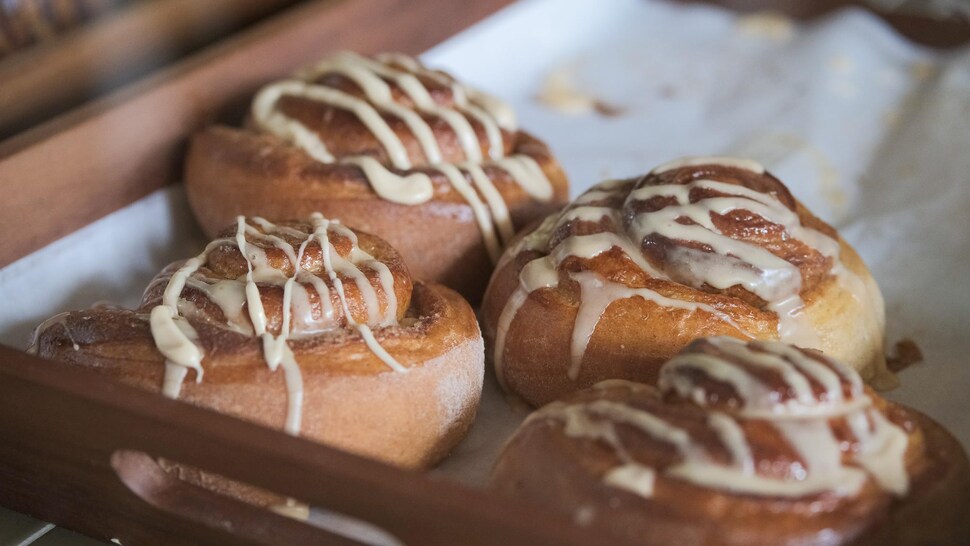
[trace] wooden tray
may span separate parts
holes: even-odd
[[[157,467],[155,456],[206,469],[378,525],[406,543],[434,545],[519,544],[523,545],[592,544],[602,535],[580,528],[561,516],[447,482],[430,480],[421,473],[404,471],[266,428],[103,379],[93,372],[35,358],[0,345],[0,462],[0,504],[105,540],[115,538],[124,544],[230,544],[352,544],[356,542],[301,522],[236,501],[183,482]]]
[[[206,469],[374,523],[411,544],[575,544],[600,542],[602,535],[541,510],[355,457],[314,443],[106,381],[92,373],[33,358],[9,347],[0,348],[0,504],[103,539],[118,538],[124,544],[169,544],[173,542],[202,544],[353,543],[334,534],[187,485],[158,470],[151,458],[162,457]],[[504,4],[505,0],[475,2],[360,0],[315,2],[297,8],[133,86],[0,144],[0,186],[6,198],[0,205],[0,230],[18,235],[0,240],[0,265],[8,263],[179,178],[184,137],[246,99],[260,83],[337,47],[367,52],[388,48],[417,53]]]

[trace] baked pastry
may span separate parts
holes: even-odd
[[[481,392],[484,360],[482,340],[473,310],[459,295],[445,287],[412,280],[400,255],[384,241],[314,213],[308,220],[274,224],[259,217],[241,218],[194,258],[166,267],[147,288],[138,310],[102,306],[58,315],[38,327],[31,350],[41,356],[92,369],[123,382],[393,464],[412,468],[432,465],[462,438],[475,415]]]
[[[970,502],[970,466],[965,452],[946,430],[921,413],[883,399],[863,384],[857,372],[818,353],[774,341],[745,342],[729,337],[698,339],[661,368],[659,388],[620,380],[609,380],[534,412],[507,444],[493,472],[493,485],[502,492],[569,513],[579,524],[595,526],[633,543],[649,545],[945,545],[970,544],[970,521],[965,514]]]
[[[188,153],[185,176],[190,204],[206,233],[211,235],[240,214],[279,218],[300,217],[315,211],[337,216],[354,226],[382,237],[400,251],[416,278],[447,284],[474,302],[479,301],[495,261],[516,230],[562,207],[568,199],[568,185],[562,169],[543,143],[517,128],[514,112],[505,103],[461,84],[443,72],[428,69],[409,56],[387,53],[370,59],[344,51],[284,79],[267,85],[256,94],[246,129],[214,126],[194,136]]]
[[[870,273],[854,250],[830,227],[807,211],[779,180],[754,161],[720,157],[683,158],[660,166],[640,178],[604,182],[583,194],[561,212],[550,216],[506,251],[494,275],[483,302],[483,328],[496,373],[507,390],[538,406],[605,379],[626,379],[654,384],[661,365],[695,338],[720,334],[749,339],[776,339],[818,349],[860,371],[865,379],[886,385],[892,382],[883,353],[884,312],[882,297]]]

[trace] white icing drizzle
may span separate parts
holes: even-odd
[[[405,176],[399,175],[389,170],[374,158],[367,156],[357,156],[343,159],[344,163],[351,163],[360,167],[371,186],[380,197],[391,202],[407,205],[416,205],[426,202],[432,198],[434,192],[431,180],[427,174],[420,172],[413,172]]]
[[[220,307],[229,327],[234,331],[247,335],[254,334],[252,324],[243,310],[246,300],[245,285],[233,280],[218,280],[201,277],[191,277],[187,280],[186,285],[204,294],[208,300]],[[189,302],[180,299],[180,304]]]
[[[490,210],[491,218],[494,222],[503,246],[508,244],[514,234],[514,228],[507,205],[481,166],[473,163],[465,163],[459,166],[470,175],[477,191],[484,197]]]
[[[711,378],[730,385],[746,402],[744,415],[771,418],[792,417],[836,417],[869,404],[863,395],[863,386],[858,374],[835,366],[828,366],[781,342],[759,341],[746,345],[732,338],[707,338],[727,355],[744,362],[751,367],[768,369],[780,375],[794,396],[783,402],[776,401],[769,387],[758,380],[747,370],[724,358],[705,354],[686,353],[676,356],[663,366],[660,378],[661,386],[702,405],[708,396],[703,388],[696,385],[686,376],[680,373],[684,368],[702,371]],[[816,397],[811,386],[810,379],[824,386],[822,396]],[[851,397],[847,401],[842,391],[842,380],[847,382],[851,389]]]
[[[280,116],[274,119],[288,119],[281,113],[273,109],[277,101],[284,95],[297,96],[332,105],[353,112],[381,144],[388,155],[393,166],[401,170],[411,168],[411,162],[404,145],[375,107],[364,100],[331,87],[294,80],[285,80],[262,89],[254,102],[260,104],[261,110],[253,109],[258,123],[263,124],[266,120],[272,125],[273,116]],[[263,106],[266,102],[270,105],[267,112]]]
[[[598,323],[608,307],[617,301],[637,297],[650,301],[662,307],[685,310],[693,312],[701,310],[717,317],[741,331],[739,326],[727,315],[704,303],[686,301],[665,297],[650,289],[634,289],[622,284],[607,281],[599,274],[588,272],[572,273],[571,278],[580,284],[581,294],[580,303],[571,338],[571,361],[567,373],[570,379],[577,380],[586,350]]]
[[[472,185],[469,184],[464,175],[456,166],[448,164],[442,164],[437,167],[449,180],[458,193],[467,201],[471,208],[481,231],[485,236],[486,249],[493,263],[497,263],[502,251],[500,242],[493,224],[491,211],[479,197]]]
[[[629,239],[611,231],[604,231],[595,234],[569,236],[552,249],[550,255],[528,263],[520,274],[520,282],[503,309],[497,326],[494,359],[496,373],[501,383],[503,377],[502,366],[506,337],[512,321],[530,293],[541,288],[550,288],[558,285],[557,267],[568,257],[590,259],[617,247],[643,271],[655,278],[667,278],[665,274],[648,262]],[[571,345],[571,361],[567,373],[570,378],[577,379],[586,348],[602,315],[612,302],[624,298],[640,297],[666,307],[675,307],[691,311],[703,311],[711,314],[740,330],[730,317],[706,304],[672,299],[646,288],[633,289],[620,284],[611,282],[594,273],[584,272],[571,275],[580,284],[582,291],[581,301],[573,331]],[[552,232],[572,220],[599,221],[605,218],[619,224],[619,214],[614,208],[582,204],[546,218],[536,231],[520,240],[519,244],[507,251],[505,256],[513,257],[524,250],[540,250],[548,242]],[[590,203],[621,195],[628,186],[611,180],[593,188],[576,201]],[[541,278],[548,282],[534,282]]]
[[[495,368],[496,376],[500,384],[505,388],[503,369],[501,365],[501,357],[504,353],[507,332],[520,307],[524,304],[529,294],[540,288],[551,288],[558,285],[559,277],[555,267],[551,265],[551,257],[547,257],[532,261],[525,265],[519,276],[519,285],[510,297],[500,316],[497,328],[498,332],[495,343]]]
[[[188,277],[204,264],[205,256],[214,249],[223,244],[226,240],[218,240],[210,243],[200,256],[190,259],[172,275],[163,293],[162,303],[153,308],[150,314],[150,324],[151,332],[157,348],[166,358],[162,393],[169,398],[177,398],[188,369],[196,370],[196,381],[201,383],[203,375],[201,363],[204,353],[198,342],[198,336],[194,329],[178,312],[178,300]]]
[[[439,171],[470,205],[493,263],[498,260],[502,247],[512,236],[513,229],[507,206],[482,166],[490,165],[505,171],[533,198],[547,202],[554,195],[551,184],[535,160],[525,155],[505,156],[502,130],[516,131],[515,117],[509,106],[485,94],[468,88],[443,74],[423,67],[416,59],[400,54],[382,54],[373,59],[344,51],[296,73],[295,78],[265,86],[253,101],[252,114],[257,126],[300,147],[316,160],[326,163],[338,161],[358,166],[377,194],[385,200],[406,205],[416,205],[429,201],[434,195],[433,182],[427,173],[414,170],[404,144],[385,119],[385,115],[402,120],[418,142],[430,168]],[[283,96],[300,97],[352,112],[378,141],[388,156],[393,167],[404,174],[392,171],[373,157],[361,155],[336,159],[318,134],[280,111],[276,106]],[[443,120],[456,136],[466,160],[460,166],[472,179],[471,185],[459,166],[444,162],[439,144],[426,117]],[[362,90],[364,99],[316,82],[322,75],[339,74],[351,80]],[[453,107],[438,104],[419,76],[451,89]],[[469,119],[473,119],[483,127],[487,139],[488,163],[482,153],[478,136]],[[405,94],[413,106],[397,102],[390,81]]]
[[[311,242],[317,241],[321,248],[325,272],[336,292],[348,324],[357,330],[368,347],[376,356],[397,372],[407,372],[377,341],[370,327],[396,324],[397,306],[393,277],[388,267],[360,248],[355,232],[314,212],[310,219],[312,226],[309,232],[274,224],[263,219],[238,217],[235,236],[211,242],[200,255],[189,260],[168,278],[161,304],[153,308],[150,316],[151,332],[158,350],[167,358],[162,393],[171,398],[177,398],[189,368],[196,370],[196,381],[202,381],[204,352],[195,330],[180,310],[199,310],[189,301],[180,298],[186,287],[199,292],[220,308],[226,320],[221,326],[238,333],[260,337],[265,361],[271,372],[282,367],[287,393],[287,410],[284,430],[291,435],[300,434],[304,394],[301,370],[288,341],[292,338],[317,334],[334,328],[334,312],[329,289],[322,278],[303,269],[304,253]],[[212,279],[201,270],[213,249],[229,245],[236,246],[246,262],[246,273],[238,279]],[[258,283],[283,288],[281,329],[277,336],[267,331],[267,318]],[[366,309],[367,323],[358,323],[352,315],[346,299],[342,277],[353,279]],[[251,242],[257,239],[283,251],[293,268],[292,276],[269,265],[264,249]],[[329,231],[351,240],[351,250],[347,258],[339,256],[329,238]],[[359,266],[366,266],[376,272],[386,299],[382,310],[377,292]],[[309,287],[315,291],[322,311],[320,318],[314,318]],[[284,236],[303,240],[296,249]]]
[[[654,486],[656,478],[656,472],[652,468],[634,463],[627,463],[610,469],[603,477],[603,482],[608,485],[618,488],[627,490],[643,497],[648,498],[653,495]]]
[[[832,262],[832,275],[861,302],[869,301],[865,284],[840,263],[840,242],[802,224],[799,216],[780,202],[775,195],[762,193],[743,186],[710,180],[695,180],[689,183],[645,185],[631,190],[634,181],[610,180],[596,186],[580,196],[558,216],[548,218],[541,228],[507,252],[501,265],[525,250],[547,251],[553,259],[539,262],[554,269],[569,257],[588,259],[616,248],[650,277],[701,289],[706,286],[724,290],[737,284],[765,301],[767,309],[778,316],[778,339],[805,347],[821,347],[822,343],[814,327],[803,312],[804,302],[801,297],[802,277],[798,267],[752,242],[735,239],[721,233],[712,217],[743,209],[785,229],[789,236],[816,250]],[[616,300],[639,297],[665,307],[709,314],[736,329],[739,335],[749,335],[725,313],[705,304],[665,297],[647,288],[634,289],[610,281],[593,272],[571,275],[580,285],[582,293],[571,343],[571,361],[566,374],[574,380],[578,377],[588,343],[607,308]],[[497,371],[501,369],[508,326],[528,297],[527,283],[520,283],[506,305],[497,328],[494,360]],[[639,247],[641,242],[653,235],[705,245],[711,252],[678,245],[667,250],[663,264],[658,267],[646,260]],[[688,166],[716,164],[765,173],[762,166],[751,160],[721,157],[682,158],[657,167],[652,174]],[[569,236],[548,249],[551,233],[573,222],[607,222],[609,229],[594,234]],[[658,210],[634,214],[627,212],[638,202],[653,198],[664,198],[676,202]],[[691,202],[691,194],[695,189],[719,194]],[[622,210],[617,205],[618,199],[624,201]],[[691,220],[690,224],[681,223],[684,218]]]
[[[770,222],[784,227],[791,236],[818,250],[824,256],[838,262],[839,244],[823,234],[802,225],[797,215],[774,197],[742,186],[709,180],[697,180],[687,184],[669,184],[646,186],[633,190],[627,198],[627,203],[659,196],[676,199],[677,204],[637,215],[629,227],[630,235],[638,241],[655,234],[671,239],[697,242],[710,247],[712,253],[677,246],[667,257],[665,272],[672,280],[697,288],[707,284],[721,290],[738,284],[766,301],[768,309],[777,313],[779,339],[807,347],[819,347],[821,343],[813,327],[801,314],[804,303],[799,296],[802,286],[801,274],[796,266],[778,257],[757,244],[723,235],[713,223],[712,215],[724,215],[739,209],[748,210]],[[689,195],[693,189],[711,190],[731,196],[705,198],[691,204]],[[678,218],[689,218],[694,224],[679,223]]]
[[[67,324],[67,319],[71,312],[62,312],[47,319],[35,328],[33,332],[31,341],[26,352],[29,354],[37,354],[39,347],[39,339],[41,334],[54,325],[59,324],[64,328],[65,332],[72,344],[73,349],[76,351],[80,350],[80,346],[75,340]]]
[[[501,168],[508,172],[530,196],[542,201],[547,201],[551,199],[553,194],[553,189],[538,163],[532,157],[525,155],[515,155],[492,161],[492,164]]]
[[[756,161],[748,159],[726,156],[686,156],[661,164],[650,171],[650,174],[659,174],[664,172],[689,166],[716,165],[732,167],[744,169],[760,174],[765,173],[765,167]]]
[[[370,294],[374,295],[373,290],[363,273],[350,262],[339,256],[329,239],[328,228],[333,225],[343,228],[319,213],[313,213],[310,218],[314,229],[314,234],[323,250],[323,259],[326,271],[335,289],[349,325],[356,328],[374,354],[395,371],[401,373],[409,371],[382,348],[374,337],[368,324],[362,324],[357,322],[350,311],[344,289],[343,282],[337,273],[351,273],[362,295],[366,294],[370,289]],[[384,288],[388,298],[396,298],[392,284],[389,288],[386,284]],[[369,301],[368,308],[370,310],[375,300],[365,297],[365,301]],[[353,233],[344,227],[341,233],[346,236]],[[386,282],[382,275],[381,282]],[[389,318],[385,316],[385,323]],[[356,243],[356,237],[352,240]],[[373,258],[368,256],[372,262]]]
[[[704,340],[721,351],[725,356],[696,352],[683,353],[662,368],[660,388],[663,393],[675,392],[701,406],[709,405],[705,397],[694,396],[702,388],[693,382],[695,375],[680,373],[687,368],[702,370],[706,376],[719,381],[727,380],[739,395],[742,404],[730,414],[710,408],[707,423],[731,458],[727,464],[718,460],[687,431],[648,411],[619,402],[602,399],[572,404],[554,403],[540,411],[537,417],[563,422],[563,433],[570,437],[603,441],[613,448],[621,463],[601,476],[604,483],[648,498],[652,496],[654,481],[660,475],[715,489],[750,495],[795,498],[827,492],[840,496],[854,496],[870,478],[884,490],[899,497],[907,492],[909,480],[904,457],[908,442],[907,433],[887,419],[864,392],[857,372],[821,356],[818,360],[780,342],[759,341],[747,343],[727,336]],[[796,453],[801,464],[794,463],[787,478],[760,475],[742,425],[753,420],[764,420],[774,427]],[[659,470],[632,459],[618,437],[615,425],[622,424],[654,440],[672,445],[682,457],[680,462]],[[757,379],[746,370],[748,366],[780,372],[783,393],[794,392],[794,397],[784,402],[776,401],[776,392],[763,385],[756,389]],[[831,420],[845,419],[857,445],[854,449],[834,436]],[[822,396],[805,398],[805,386],[814,383],[823,387]],[[615,389],[625,382],[613,380],[596,389]],[[848,387],[849,397],[843,396],[843,388]]]
[[[518,128],[515,112],[507,103],[479,90],[461,85],[441,72],[428,69],[414,58],[400,53],[382,53],[375,56],[379,61],[404,67],[409,71],[429,78],[442,85],[451,87],[454,102],[465,108],[478,108],[500,127],[509,131],[514,131]]]

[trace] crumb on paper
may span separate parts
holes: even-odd
[[[772,11],[757,11],[737,17],[736,26],[739,33],[745,36],[764,39],[780,44],[790,41],[795,35],[795,24],[791,18],[781,13]]]
[[[292,499],[287,499],[285,503],[271,505],[269,509],[278,514],[300,521],[307,521],[309,517],[309,507],[307,504],[301,503]]]
[[[884,112],[882,117],[884,122],[887,127],[892,128],[898,125],[901,117],[898,109],[893,108]]]
[[[596,508],[591,505],[584,505],[575,510],[573,519],[576,524],[583,527],[589,526],[595,519]]]
[[[613,104],[600,100],[594,100],[594,110],[603,117],[616,117],[622,115],[624,112],[623,108]]]
[[[851,57],[845,54],[840,53],[833,56],[828,63],[831,70],[841,73],[846,74],[852,73],[855,69],[855,63]]]
[[[532,407],[519,397],[513,394],[503,392],[505,402],[513,412],[524,416],[532,413],[533,409]]]
[[[553,70],[546,75],[541,88],[536,97],[537,101],[552,109],[565,114],[577,115],[595,113],[605,117],[615,117],[621,115],[625,110],[621,107],[607,102],[577,88],[574,81],[573,67],[566,66]]]
[[[668,99],[672,99],[676,98],[679,94],[677,90],[673,85],[667,84],[662,84],[659,89],[659,94],[661,98]]]
[[[850,81],[839,79],[835,79],[831,81],[830,90],[838,97],[845,99],[853,99],[859,97],[859,89],[857,85]]]
[[[917,81],[924,81],[932,77],[937,72],[937,67],[935,63],[927,61],[915,61],[910,66],[910,73],[913,79]]]
[[[924,361],[923,353],[921,349],[915,341],[909,338],[905,338],[896,342],[887,355],[887,365],[891,372],[897,373],[913,365]]]

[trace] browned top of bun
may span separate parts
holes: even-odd
[[[281,111],[317,133],[334,156],[338,158],[359,155],[373,156],[387,166],[392,163],[385,149],[373,133],[353,111],[306,97],[283,96],[278,104]],[[445,72],[434,70],[427,73],[416,72],[389,60],[387,66],[410,73],[426,88],[435,105],[451,109],[462,106],[456,100],[457,81]],[[459,137],[453,128],[441,118],[427,113],[418,113],[429,126],[441,151],[443,162],[458,163],[469,160],[459,142]],[[405,120],[382,109],[381,117],[404,144],[415,168],[428,167],[431,162]],[[365,101],[369,98],[359,84],[342,74],[330,70],[309,79],[312,83],[333,88]],[[417,106],[408,94],[392,79],[384,77],[383,81],[389,86],[394,103],[410,110],[416,110]],[[490,156],[488,135],[482,121],[472,116],[467,116],[483,157]],[[514,130],[498,127],[502,140],[501,156],[513,154]]]
[[[799,225],[832,240],[839,240],[835,230],[814,216],[794,199],[785,185],[768,172],[755,172],[745,168],[712,163],[686,166],[640,177],[607,183],[608,191],[594,187],[568,206],[548,234],[536,233],[523,252],[527,252],[520,261],[529,261],[538,256],[560,252],[563,258],[559,267],[563,272],[595,271],[607,279],[634,288],[649,288],[664,296],[681,300],[707,303],[747,318],[759,317],[768,302],[743,284],[716,286],[686,278],[677,270],[683,263],[700,259],[721,260],[723,255],[704,242],[678,237],[674,234],[650,232],[639,238],[635,226],[638,216],[679,207],[704,205],[705,200],[721,198],[740,198],[738,206],[721,214],[715,210],[708,215],[715,230],[725,237],[759,247],[797,268],[801,278],[798,294],[807,301],[818,286],[832,278],[832,268],[837,256],[825,256],[821,250],[798,238],[788,227],[761,215],[753,208],[759,204],[732,190],[732,186],[763,194],[763,199],[792,212]],[[611,233],[641,255],[633,257],[617,245],[588,259],[557,248],[572,237],[598,234]],[[688,186],[686,203],[679,203],[672,192],[658,191],[656,195],[638,200],[637,189]],[[571,217],[569,211],[585,207],[602,207],[605,213],[594,219],[590,216]],[[697,221],[686,214],[676,216],[676,224],[697,226]],[[696,250],[699,254],[675,255],[673,251],[684,248]],[[700,181],[713,181],[722,185],[715,188],[694,184]],[[642,257],[655,271],[646,270],[634,258]]]
[[[327,288],[327,302],[323,301],[308,278],[301,284],[307,292],[310,317],[316,321],[327,320],[334,327],[348,327],[343,305],[332,279],[328,276],[319,239],[306,239],[314,231],[310,223],[290,221],[276,224],[295,231],[275,234],[297,250],[305,240],[309,241],[301,252],[300,271],[313,276]],[[397,251],[380,238],[363,232],[329,230],[328,240],[335,254],[346,260],[350,258],[355,249],[362,251],[384,265],[392,278],[397,321],[403,318],[410,304],[412,281],[407,268]],[[208,255],[205,263],[198,271],[210,284],[226,280],[235,281],[247,275],[247,263],[234,239],[236,227],[224,230]],[[282,327],[284,286],[268,282],[258,284],[263,307],[267,320],[267,330],[278,335]],[[257,249],[265,256],[266,266],[286,277],[294,276],[294,265],[286,251],[268,240],[247,236],[247,244]],[[195,305],[200,313],[195,317],[219,325],[227,322],[223,309],[204,292],[190,285],[183,290],[181,298]],[[360,287],[350,276],[338,274],[349,310],[356,323],[369,323],[368,313]],[[177,262],[165,268],[150,284],[143,297],[140,310],[147,312],[160,303],[168,280],[185,262]],[[361,266],[360,271],[379,300],[381,312],[385,311],[390,301],[381,282],[379,269]],[[241,316],[251,324],[248,314],[248,303],[243,303]],[[250,227],[264,235],[266,231],[257,224]],[[291,324],[291,330],[298,334],[298,326]]]

